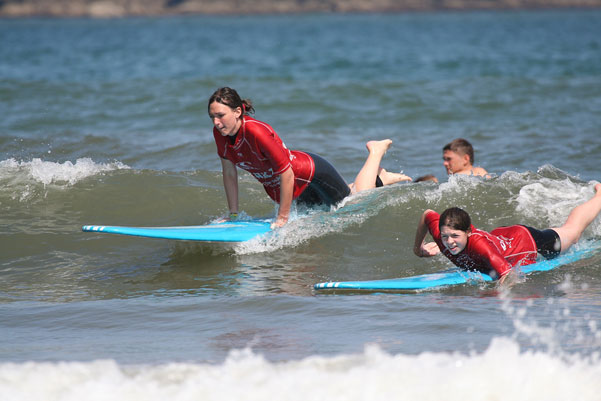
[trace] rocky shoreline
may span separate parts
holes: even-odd
[[[342,13],[434,11],[439,10],[497,10],[559,8],[601,8],[601,0],[0,0],[0,17],[76,17],[109,18],[133,16],[190,15],[267,14],[336,12]]]

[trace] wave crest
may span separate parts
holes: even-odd
[[[70,161],[65,161],[64,163],[44,161],[39,158],[35,158],[30,161],[17,161],[13,158],[0,162],[0,178],[25,174],[30,178],[45,185],[54,184],[64,184],[73,185],[83,179],[103,172],[122,169],[129,169],[130,167],[120,162],[106,163],[96,163],[90,158],[78,158],[74,164]]]

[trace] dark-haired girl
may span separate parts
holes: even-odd
[[[287,222],[293,200],[309,206],[321,204],[330,206],[336,204],[351,193],[412,179],[402,174],[389,173],[378,166],[392,140],[370,141],[367,145],[369,156],[353,184],[349,186],[330,163],[316,154],[288,149],[273,128],[269,125],[253,118],[249,114],[255,112],[250,100],[241,98],[234,89],[223,87],[214,92],[208,103],[208,112],[214,126],[213,131],[218,153],[221,158],[224,185],[231,219],[238,215],[238,192],[237,167],[244,169],[253,175],[264,187],[268,195],[279,204],[278,214],[273,226],[278,227],[282,226]]]
[[[594,197],[573,209],[564,224],[560,227],[541,230],[522,225],[517,225],[497,228],[489,232],[477,229],[471,223],[470,216],[464,210],[455,207],[445,210],[441,215],[431,210],[426,210],[422,215],[417,228],[414,245],[414,253],[420,257],[433,256],[441,252],[457,266],[469,270],[476,270],[488,274],[502,282],[514,266],[535,263],[539,253],[547,259],[551,259],[566,251],[578,241],[584,230],[588,227],[601,211],[601,184],[596,184]],[[425,243],[424,238],[429,231],[436,243]]]

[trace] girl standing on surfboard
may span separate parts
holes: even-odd
[[[566,251],[578,241],[584,230],[588,227],[601,211],[601,183],[595,184],[595,195],[589,200],[573,209],[564,224],[560,227],[539,230],[523,225],[517,225],[497,228],[489,232],[477,229],[472,224],[468,213],[457,207],[449,208],[440,215],[432,210],[425,210],[418,224],[414,245],[414,253],[419,257],[431,257],[441,252],[457,266],[470,270],[477,270],[499,279],[501,284],[514,266],[535,263],[538,253],[547,259],[551,259]],[[429,231],[435,242],[425,243],[424,238]]]
[[[380,168],[380,162],[392,140],[371,141],[366,144],[370,155],[352,185],[348,185],[332,165],[326,160],[316,154],[294,150],[288,150],[283,142],[271,126],[249,116],[254,110],[251,101],[242,99],[234,89],[223,87],[214,92],[208,103],[208,112],[214,126],[213,133],[219,155],[221,159],[224,186],[231,218],[238,215],[238,192],[237,167],[244,169],[253,175],[264,187],[268,195],[279,204],[278,214],[273,226],[279,228],[287,222],[293,200],[308,206],[321,204],[334,205],[352,193],[398,182],[412,180],[408,176],[389,172]]]

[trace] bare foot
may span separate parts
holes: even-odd
[[[408,181],[412,181],[411,177],[401,173],[392,173],[382,168],[379,172],[378,175],[384,185],[389,185],[400,182]]]
[[[597,183],[595,186],[595,190],[596,192],[595,196],[601,196],[601,183]]]
[[[391,145],[393,140],[387,139],[383,140],[377,141],[371,141],[367,142],[366,147],[371,155],[374,153],[379,154],[383,156]]]

